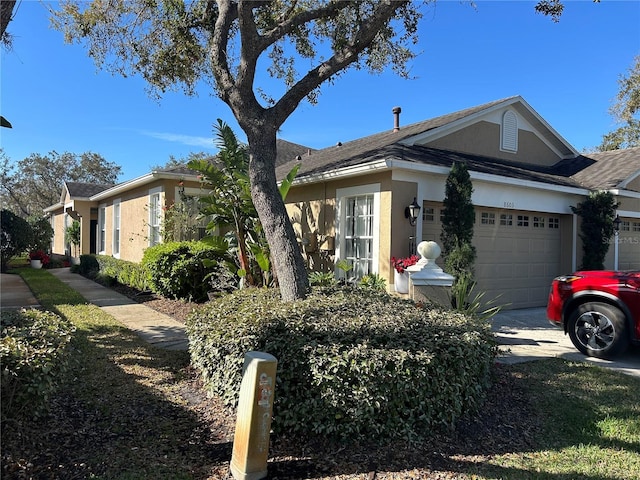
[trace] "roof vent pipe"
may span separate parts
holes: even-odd
[[[393,131],[396,132],[400,130],[400,119],[401,107],[397,106],[392,109],[392,111],[394,115],[394,127]]]

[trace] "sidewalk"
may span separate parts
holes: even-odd
[[[88,302],[98,306],[150,344],[156,347],[172,350],[188,350],[188,342],[184,325],[171,317],[156,311],[142,304],[136,303],[127,297],[88,279],[78,274],[72,274],[69,268],[48,270],[51,274],[81,294]],[[18,275],[8,274],[1,274],[1,303],[2,309],[30,308],[39,305],[29,289]]]

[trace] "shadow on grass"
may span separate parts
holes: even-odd
[[[637,441],[637,420],[640,415],[640,382],[634,378],[588,365],[571,363],[556,359],[510,366],[496,365],[494,384],[479,414],[461,420],[453,432],[437,434],[421,443],[401,441],[386,443],[375,440],[339,446],[328,443],[276,439],[271,450],[274,459],[269,468],[272,478],[332,478],[339,475],[353,475],[356,479],[375,471],[375,478],[385,478],[386,473],[395,478],[456,478],[460,475],[476,475],[480,478],[548,480],[611,480],[625,474],[624,465],[615,453],[623,452],[631,469],[637,464],[640,447]],[[631,430],[625,438],[624,430],[610,439],[603,430],[602,423],[624,424],[631,421]],[[564,451],[591,445],[594,449],[583,459],[580,451],[575,466]],[[560,467],[548,458],[554,454],[565,464]],[[591,468],[590,462],[598,465],[600,469]],[[615,468],[623,469],[615,474]]]
[[[193,380],[187,352],[162,350],[150,347],[95,306],[86,304],[56,284],[57,279],[39,277],[29,285],[46,307],[66,317],[76,325],[77,330],[71,345],[70,369],[61,377],[58,391],[52,397],[48,413],[39,418],[12,419],[2,426],[2,478],[102,478],[160,478],[167,479],[216,478],[216,472],[225,470],[231,456],[231,436],[226,426],[202,420],[209,405],[204,394],[194,396]],[[45,284],[47,288],[46,299],[39,293]]]

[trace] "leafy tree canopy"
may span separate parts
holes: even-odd
[[[305,297],[308,287],[306,268],[275,178],[276,132],[304,98],[315,103],[321,84],[333,81],[348,68],[365,68],[372,72],[380,72],[389,67],[402,76],[408,76],[408,62],[416,55],[412,48],[416,43],[422,4],[430,2],[362,0],[347,1],[311,0],[234,1],[230,0],[166,0],[162,1],[134,0],[116,2],[67,0],[53,14],[53,26],[64,33],[66,41],[86,43],[89,54],[100,67],[125,76],[139,74],[146,80],[151,94],[160,95],[169,89],[179,89],[192,96],[204,82],[229,106],[247,137],[251,194],[272,253],[283,299],[293,300]],[[557,19],[562,12],[562,2],[558,0],[541,0],[535,10]],[[257,71],[265,68],[279,83],[279,87],[268,91],[265,85],[256,84]]]
[[[104,184],[112,184],[116,182],[121,170],[120,166],[106,160],[98,154],[90,152],[80,154],[66,153],[60,154],[54,151],[46,155],[35,153],[16,163],[11,162],[2,149],[0,149],[0,194],[3,206],[22,217],[41,214],[43,209],[56,203],[60,200],[61,187],[64,181],[82,182]]]
[[[602,142],[597,149],[600,151],[606,151],[636,147],[640,146],[640,120],[639,116],[640,110],[640,55],[635,57],[633,66],[629,69],[626,75],[622,75],[618,82],[620,88],[610,111],[616,122],[620,125],[617,129],[603,136]]]

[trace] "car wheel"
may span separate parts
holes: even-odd
[[[586,355],[602,358],[610,358],[620,354],[627,348],[629,342],[626,330],[625,317],[621,310],[614,306],[608,304],[596,302],[591,302],[580,305],[570,316],[568,322],[568,332],[572,342],[576,348]]]

